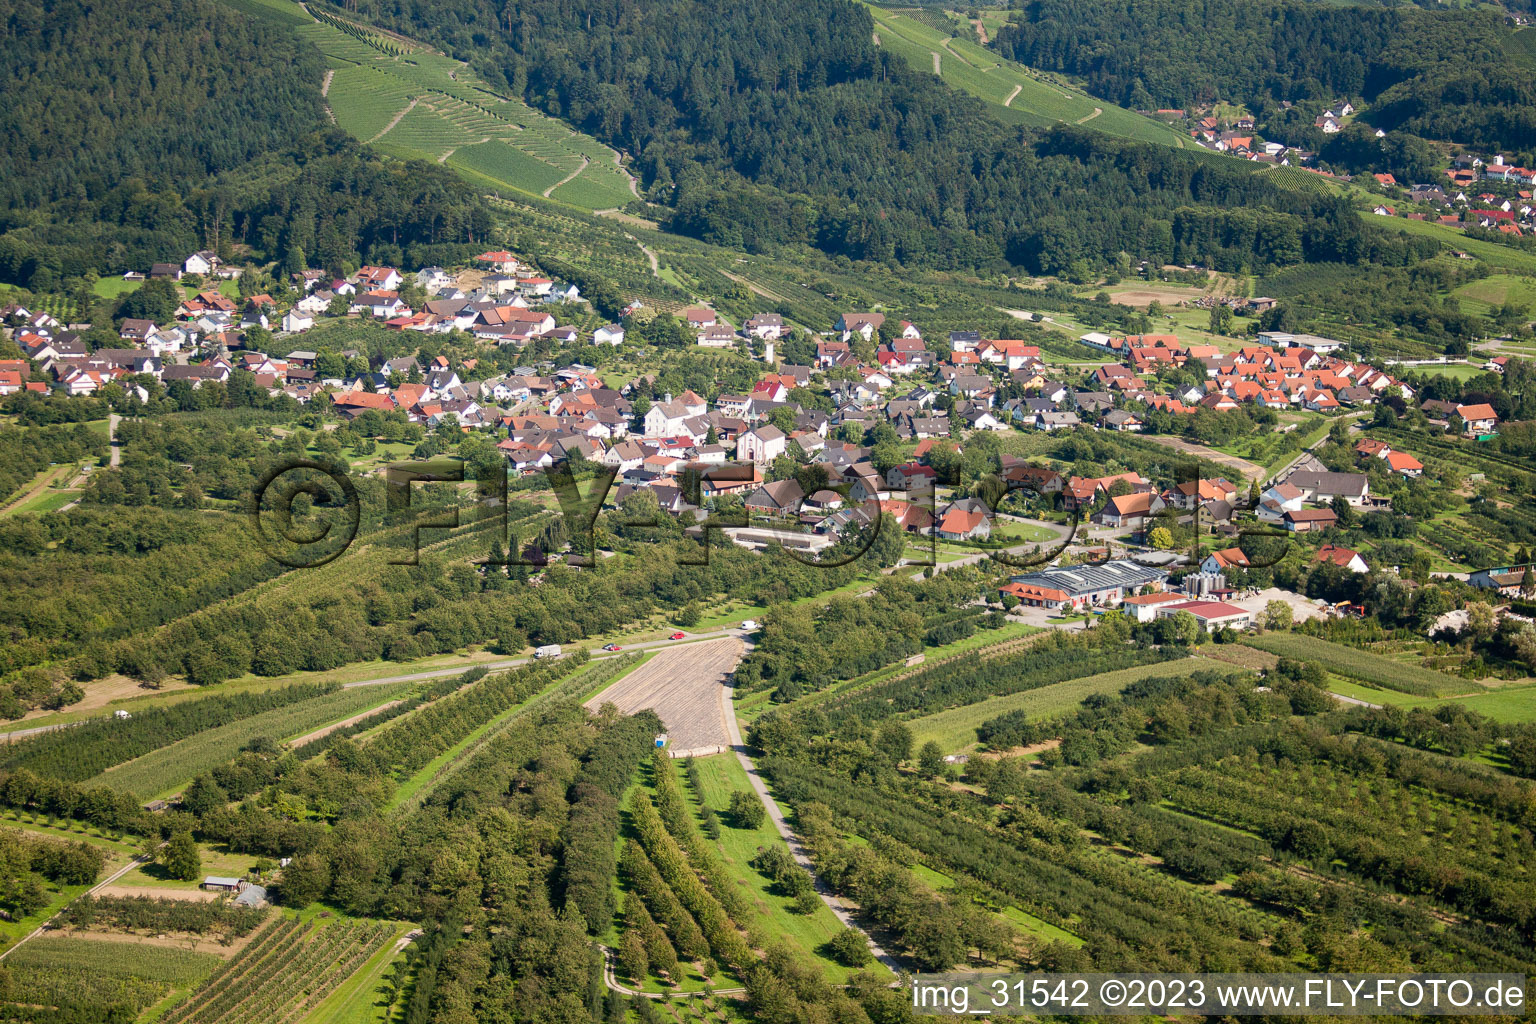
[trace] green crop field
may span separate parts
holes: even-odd
[[[1182,659],[1102,673],[991,699],[915,719],[907,723],[917,747],[931,740],[937,743],[948,753],[976,744],[976,727],[988,720],[1011,711],[1024,710],[1033,718],[1046,718],[1073,710],[1090,695],[1116,693],[1139,679],[1184,675],[1201,668],[1221,668],[1204,659]]]
[[[1444,698],[1434,700],[1413,702],[1413,706],[1431,709],[1444,704],[1459,704],[1502,723],[1520,723],[1536,721],[1536,685],[1516,685],[1467,696]]]
[[[1019,64],[1013,63],[964,36],[949,37],[948,33],[906,13],[870,6],[881,46],[897,53],[919,70],[932,72],[937,56],[940,77],[951,86],[988,102],[994,115],[1011,123],[1044,126],[1060,123],[1075,123],[1110,135],[1199,151],[1189,139],[1165,124],[1088,95]]]
[[[1296,633],[1270,633],[1247,640],[1248,645],[1288,658],[1310,664],[1317,664],[1330,671],[1384,688],[1427,697],[1444,696],[1482,690],[1476,684],[1416,665],[1406,663],[1371,652]]]
[[[13,1003],[50,1005],[67,1004],[124,1005],[138,1012],[158,1001],[172,989],[185,988],[206,978],[221,962],[215,955],[150,945],[44,935],[17,948],[5,960],[7,980],[5,998]]]
[[[1493,274],[1487,277],[1461,286],[1452,293],[1461,303],[1463,310],[1487,316],[1495,307],[1510,303],[1528,308],[1536,306],[1536,275]]]
[[[232,759],[253,737],[265,737],[281,742],[387,702],[409,689],[411,684],[390,684],[346,689],[203,731],[104,772],[91,781],[121,792],[129,792],[146,799],[175,790],[200,773]]]

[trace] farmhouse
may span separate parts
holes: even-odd
[[[1133,592],[1143,587],[1160,588],[1169,575],[1166,570],[1125,559],[1094,565],[1053,567],[1012,577],[1010,582],[1040,589],[1059,592],[1060,597],[1042,598],[1036,603],[1052,608],[1065,604],[1080,608],[1118,603]]]
[[[1367,564],[1358,552],[1348,548],[1332,544],[1325,544],[1315,553],[1314,562],[1321,564],[1330,564],[1349,569],[1356,573],[1365,573],[1369,571]]]
[[[1122,611],[1131,616],[1141,623],[1153,621],[1156,617],[1158,609],[1166,605],[1187,603],[1187,597],[1179,594],[1163,592],[1131,596],[1125,598],[1122,604]]]
[[[1226,628],[1245,629],[1252,624],[1252,613],[1238,606],[1216,601],[1188,601],[1180,603],[1165,604],[1158,607],[1155,614],[1159,618],[1167,618],[1182,612],[1188,612],[1207,630]]]
[[[1350,505],[1360,506],[1369,494],[1369,482],[1365,474],[1302,470],[1292,473],[1284,482],[1301,491],[1305,501],[1318,504],[1328,504],[1336,497],[1343,497]]]
[[[1535,571],[1530,563],[1483,568],[1469,575],[1467,582],[1471,586],[1483,589],[1495,589],[1508,596],[1515,596],[1520,593],[1522,581],[1527,570]]]

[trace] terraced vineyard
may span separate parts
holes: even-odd
[[[1038,126],[1072,122],[1111,135],[1201,152],[1191,141],[1165,124],[1088,95],[1050,79],[1022,65],[1004,59],[968,38],[954,37],[908,14],[870,5],[880,46],[902,56],[918,70],[935,72],[949,85],[988,102],[992,113],[1007,122]]]
[[[221,967],[186,1001],[163,1019],[171,1024],[273,1024],[298,1020],[343,982],[396,933],[396,925],[370,921],[313,920],[306,922],[294,916],[278,916],[238,956]]]
[[[352,135],[392,155],[443,162],[491,189],[540,195],[588,210],[621,207],[636,197],[614,151],[517,100],[499,95],[466,65],[416,43],[325,12],[311,12],[289,0],[235,0],[240,8],[291,24],[322,52],[331,71],[325,97],[337,124]]]

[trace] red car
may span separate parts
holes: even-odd
[[[668,639],[675,640],[680,640],[685,639],[686,635],[682,632],[678,632],[671,635]]]
[[[616,652],[621,650],[620,645],[610,643],[602,647],[602,650],[610,652]]]

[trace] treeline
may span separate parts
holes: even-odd
[[[1049,720],[1036,720],[1025,710],[1012,711],[983,722],[976,730],[978,740],[993,749],[1005,750],[1061,737],[1061,745],[1044,756],[1047,764],[1089,765],[1129,749],[1139,742],[1164,743],[1210,732],[1242,723],[1273,720],[1281,715],[1311,713],[1329,706],[1329,700],[1314,686],[1277,676],[1271,682],[1271,692],[1256,691],[1250,673],[1236,673],[1224,676],[1213,672],[1197,672],[1184,676],[1144,678],[1131,683],[1117,695],[1093,697],[1072,714]]]
[[[949,643],[969,636],[978,628],[994,628],[1002,624],[988,619],[984,609],[965,607],[987,590],[980,571],[960,568],[921,582],[889,575],[873,585],[873,594],[833,598],[819,606],[787,605],[772,608],[765,616],[761,640],[736,668],[733,679],[737,692],[743,694],[772,687],[776,701],[786,702],[830,686],[834,679],[849,679],[905,659],[924,650],[925,645]]]
[[[177,899],[162,899],[146,896],[94,896],[86,895],[72,902],[60,913],[59,924],[67,928],[91,928],[156,934],[166,932],[204,935],[215,932],[235,938],[247,936],[265,917],[264,911],[221,901],[202,902]]]
[[[1234,4],[1206,0],[1157,0],[1153,3],[1028,0],[996,35],[994,45],[1002,55],[1029,65],[1085,78],[1092,93],[1136,109],[1201,106],[1217,100],[1247,104],[1263,118],[1287,101],[1316,103],[1306,109],[1320,114],[1325,104],[1361,98],[1373,105],[1367,117],[1376,127],[1489,148],[1527,150],[1536,145],[1536,85],[1505,49],[1503,15],[1494,11],[1422,10],[1404,6],[1320,5],[1290,0],[1243,0]]]
[[[970,704],[987,698],[1022,692],[1070,679],[1183,657],[1183,649],[1138,648],[1107,644],[1091,634],[1072,637],[1055,630],[1021,652],[985,659],[964,657],[863,687],[825,701],[806,711],[787,715],[797,723],[791,726],[782,714],[764,716],[754,723],[751,742],[768,751],[780,750],[799,729],[807,726],[828,733],[857,729],[893,716],[931,713],[946,708]]]
[[[796,823],[813,857],[818,874],[833,891],[854,901],[863,914],[897,938],[902,959],[923,971],[944,971],[967,962],[973,949],[977,959],[993,963],[1016,956],[1017,935],[987,907],[962,894],[940,894],[918,879],[907,865],[916,863],[912,850],[882,836],[868,846],[843,841],[826,807],[812,803],[797,813]],[[882,848],[899,858],[899,862],[882,852]]]
[[[80,782],[123,762],[205,730],[225,725],[260,713],[336,692],[340,685],[332,684],[294,684],[267,691],[220,694],[137,711],[126,718],[100,717],[11,743],[0,760],[0,767],[13,772],[23,770],[67,782]]]
[[[0,829],[0,876],[5,880],[0,889],[0,908],[12,921],[27,917],[42,909],[52,899],[45,886],[50,883],[60,887],[93,884],[106,860],[102,849],[83,841],[58,842],[30,835],[15,829]]]

